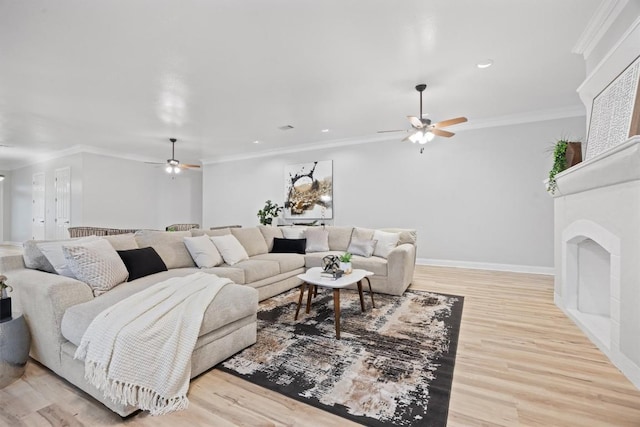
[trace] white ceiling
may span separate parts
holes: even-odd
[[[424,110],[434,122],[465,114],[471,122],[502,116],[581,106],[575,90],[584,78],[584,59],[570,52],[601,0],[222,0],[100,0],[4,0],[0,2],[0,143],[11,148],[0,148],[0,169],[13,169],[40,153],[47,154],[79,145],[149,160],[163,160],[170,157],[169,137],[177,137],[176,157],[185,163],[269,150],[288,149],[329,141],[372,137],[378,130],[408,128],[406,115],[418,115],[419,101],[414,85],[425,82]],[[474,64],[489,57],[495,61],[492,67],[481,71]],[[278,127],[289,123],[294,129],[282,132]]]

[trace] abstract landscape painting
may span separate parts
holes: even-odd
[[[286,166],[284,171],[285,185],[285,193],[284,216],[287,219],[333,219],[333,191],[332,160],[324,160]]]

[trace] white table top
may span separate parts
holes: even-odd
[[[309,284],[330,288],[344,288],[361,280],[365,277],[374,275],[374,273],[366,270],[359,269],[355,269],[349,274],[336,279],[321,276],[322,268],[320,267],[315,267],[306,271],[305,273],[297,275],[297,277]]]

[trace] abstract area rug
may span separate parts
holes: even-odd
[[[365,292],[366,312],[362,313],[357,291],[341,290],[341,340],[335,338],[332,290],[319,288],[308,315],[304,312],[304,301],[298,321],[294,320],[299,290],[295,289],[261,303],[258,315],[258,342],[224,362],[221,369],[256,384],[359,423],[370,426],[446,426],[453,371],[463,302],[463,297],[408,290],[402,297],[374,294],[376,308],[372,309],[370,296]]]

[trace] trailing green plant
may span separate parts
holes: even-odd
[[[352,254],[348,252],[345,252],[345,253],[339,256],[339,260],[342,262],[346,263],[351,262]]]
[[[553,165],[549,173],[549,179],[547,189],[553,195],[557,189],[556,175],[565,170],[567,167],[566,153],[568,145],[568,140],[562,139],[556,142],[553,152]]]
[[[272,224],[273,219],[279,215],[283,208],[276,203],[274,204],[271,200],[267,200],[263,209],[260,209],[257,214],[259,220],[262,225],[268,225]]]

